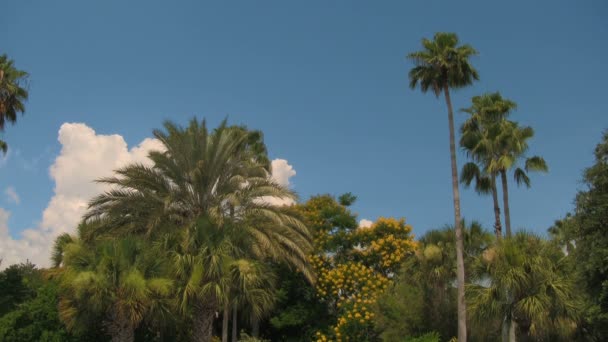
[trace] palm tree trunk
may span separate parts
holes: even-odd
[[[465,290],[464,288],[465,280],[464,260],[463,253],[464,249],[463,242],[463,235],[460,211],[460,200],[458,182],[458,175],[456,158],[455,137],[454,122],[452,105],[448,85],[444,84],[444,92],[448,110],[450,149],[451,164],[452,184],[454,209],[455,229],[456,250],[457,262],[457,285],[458,293],[457,298],[458,310],[458,342],[467,342],[466,313]]]
[[[506,231],[506,235],[507,237],[511,237],[511,233],[512,233],[511,229],[510,214],[509,206],[508,191],[507,177],[506,172],[505,170],[501,170],[501,175],[503,195],[503,202],[505,221]]]
[[[225,304],[224,306],[224,310],[222,320],[222,342],[228,342],[228,329],[229,321],[230,309],[229,304]]]
[[[509,330],[509,342],[516,342],[516,329],[517,325],[515,321],[512,318],[510,323]]]
[[[238,321],[237,323],[237,318],[238,312],[236,304],[235,304],[233,308],[233,310],[232,315],[233,313],[232,322],[232,342],[237,342],[238,340],[237,331],[238,333],[237,327]]]
[[[194,305],[193,332],[192,337],[194,342],[210,342],[212,338],[213,330],[213,324],[215,312],[215,306],[207,302],[199,302]]]
[[[254,316],[252,320],[253,320],[252,325],[252,336],[257,338],[259,337],[260,325],[260,320],[256,317]]]
[[[117,310],[112,310],[108,319],[105,325],[108,333],[111,337],[111,342],[130,342],[134,341],[134,332],[135,328],[129,321],[126,317],[122,317]]]
[[[500,214],[500,209],[499,205],[498,198],[496,183],[496,176],[497,175],[493,174],[491,175],[492,179],[492,193],[494,209],[495,222],[494,224],[495,234],[497,238],[497,239],[501,239],[502,235],[502,230]]]

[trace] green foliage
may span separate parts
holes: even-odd
[[[583,178],[586,189],[578,193],[576,197],[576,208],[574,214],[557,221],[555,225],[549,229],[550,234],[558,245],[568,251],[571,265],[579,285],[579,291],[585,295],[586,301],[583,321],[578,332],[582,340],[591,340],[598,341],[605,340],[608,336],[608,270],[606,262],[608,258],[608,236],[605,231],[608,224],[608,131],[603,134],[602,141],[595,147],[595,164],[585,170]]]
[[[407,339],[406,342],[441,342],[439,333],[435,332],[429,332],[417,337]]]
[[[70,341],[106,341],[107,337],[104,336],[102,326],[91,324],[85,333],[77,335],[68,332],[60,320],[57,305],[59,298],[59,287],[56,281],[40,278],[37,282],[36,288],[31,288],[32,292],[31,296],[26,300],[22,302],[11,311],[0,318],[0,341],[12,342],[27,341],[45,341],[49,342]]]
[[[14,63],[6,54],[0,55],[0,132],[4,130],[7,123],[15,124],[18,113],[24,113],[25,109],[24,103],[28,98],[27,83],[28,73],[19,69],[15,68]],[[0,150],[6,153],[8,146],[3,140],[0,140]]]
[[[399,341],[408,336],[417,336],[421,331],[425,323],[424,308],[429,303],[425,303],[424,286],[405,273],[410,270],[404,270],[403,274],[387,292],[379,298],[375,308],[376,318],[376,328],[381,332],[380,335],[383,341]]]
[[[74,239],[69,243],[63,245],[63,268],[55,271],[60,279],[61,291],[59,306],[59,315],[69,330],[78,333],[86,331],[97,322],[102,322],[109,335],[114,337],[121,334],[133,335],[135,330],[144,319],[152,319],[152,315],[157,317],[168,310],[169,297],[172,293],[172,281],[162,276],[166,273],[166,260],[157,257],[149,245],[140,240],[128,238],[119,240],[101,241],[94,243],[86,243],[79,239]]]
[[[35,293],[36,286],[42,281],[40,271],[36,269],[34,265],[28,262],[16,265],[11,265],[0,273],[0,289],[3,289],[0,293],[0,317],[5,314],[11,311],[19,304],[33,297]]]
[[[249,334],[242,332],[241,333],[238,340],[240,342],[270,342],[270,340],[262,339],[247,335]]]
[[[422,43],[424,50],[408,54],[408,58],[414,62],[415,66],[409,71],[410,86],[413,90],[418,84],[423,93],[431,90],[438,96],[446,87],[455,88],[459,88],[467,86],[479,79],[478,73],[469,61],[470,57],[477,55],[477,51],[471,46],[467,44],[459,45],[459,40],[457,35],[453,33],[449,33],[439,32],[434,35],[433,40],[423,38]]]
[[[429,231],[420,238],[415,257],[406,259],[393,286],[380,298],[375,308],[376,316],[376,323],[383,339],[387,341],[397,341],[417,336],[425,332],[434,331],[447,338],[455,336],[457,331],[456,320],[456,289],[453,284],[456,278],[456,269],[454,241],[454,231],[451,226],[447,226],[442,229]],[[471,265],[474,261],[476,256],[480,255],[493,243],[493,237],[476,222],[467,225],[463,220],[462,225],[464,229],[465,265]],[[477,333],[472,332],[472,341]]]
[[[562,339],[568,340],[572,334],[578,320],[580,301],[563,254],[552,244],[532,234],[520,232],[511,237],[501,241],[478,257],[476,267],[482,282],[470,284],[468,291],[472,318],[480,322],[486,322],[493,319],[497,321],[504,320],[508,325],[517,323],[517,334],[527,338],[548,338],[552,340]]]

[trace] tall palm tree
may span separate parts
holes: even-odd
[[[477,51],[470,45],[458,45],[459,41],[457,35],[453,33],[436,33],[433,40],[422,39],[423,50],[409,54],[407,58],[415,62],[415,67],[409,71],[410,87],[414,89],[419,85],[421,90],[425,93],[430,89],[438,97],[443,91],[448,109],[449,139],[452,179],[452,186],[454,206],[454,218],[456,241],[458,277],[458,340],[462,342],[467,341],[466,320],[466,305],[464,291],[465,275],[464,271],[463,244],[460,209],[460,199],[458,185],[458,174],[456,156],[453,110],[450,95],[450,88],[461,88],[472,84],[474,80],[479,80],[478,74],[469,61],[470,57],[476,55]]]
[[[567,336],[575,329],[578,313],[578,300],[575,287],[567,273],[567,265],[563,254],[554,246],[535,235],[520,231],[512,237],[499,241],[497,245],[478,257],[476,269],[481,274],[486,274],[486,282],[479,284],[470,284],[468,293],[471,312],[474,319],[487,323],[489,319],[502,320],[505,325],[503,339],[515,342],[517,336],[532,337],[542,340],[550,336],[547,340],[555,340],[556,336],[568,341]]]
[[[512,101],[502,98],[499,92],[495,92],[473,97],[471,107],[461,110],[470,115],[461,128],[460,146],[466,151],[468,156],[473,159],[474,163],[465,164],[460,180],[468,187],[474,179],[476,183],[476,191],[481,194],[492,194],[495,220],[494,227],[497,238],[502,237],[502,229],[496,182],[498,171],[490,170],[490,166],[500,157],[500,148],[504,139],[503,128],[507,116],[516,108],[516,104]]]
[[[0,55],[0,131],[3,131],[7,122],[16,123],[18,113],[23,113],[25,110],[24,102],[28,99],[28,92],[26,89],[26,84],[28,73],[24,71],[15,68],[13,61],[9,59],[7,55]],[[0,150],[6,153],[8,147],[5,141],[0,140]]]
[[[525,154],[528,149],[528,140],[534,136],[534,132],[532,128],[528,126],[520,127],[516,122],[509,122],[504,130],[505,142],[500,150],[500,158],[493,163],[490,168],[499,172],[501,176],[503,196],[503,202],[506,230],[507,236],[511,236],[511,226],[507,174],[510,169],[514,169],[513,174],[517,185],[524,185],[530,189],[530,179],[528,175],[529,172],[548,172],[548,167],[546,162],[542,157],[538,156],[526,157]],[[519,160],[524,160],[524,168],[516,167]]]
[[[142,242],[132,239],[110,240],[92,244],[88,244],[77,238],[61,236],[56,245],[58,253],[61,247],[61,270],[55,273],[60,274],[61,294],[59,305],[60,318],[70,330],[83,329],[96,319],[100,317],[112,341],[121,342],[133,341],[135,330],[143,320],[159,309],[164,308],[172,288],[172,281],[162,276],[166,273],[162,260],[151,254],[146,252],[147,248]]]
[[[117,170],[116,176],[100,180],[114,188],[93,199],[85,219],[103,221],[96,233],[112,235],[143,235],[164,243],[165,249],[171,253],[175,271],[182,282],[181,304],[185,311],[191,310],[194,318],[194,341],[210,341],[215,312],[220,311],[229,287],[225,275],[231,262],[245,258],[283,262],[295,267],[312,280],[313,276],[307,258],[311,243],[309,231],[293,213],[286,208],[274,206],[264,199],[268,197],[295,198],[295,194],[270,178],[270,166],[260,134],[241,127],[228,126],[225,121],[213,131],[208,130],[205,121],[192,120],[185,129],[167,121],[164,131],[156,130],[153,135],[163,144],[165,151],[153,151],[149,156],[155,165],[149,167],[136,164]]]

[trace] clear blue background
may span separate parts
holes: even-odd
[[[482,79],[471,88],[453,93],[455,108],[467,107],[471,96],[497,90],[520,105],[513,118],[536,129],[530,152],[544,156],[550,165],[550,174],[532,176],[533,189],[512,189],[512,219],[514,226],[542,232],[570,209],[577,190],[581,188],[581,171],[593,162],[592,151],[608,124],[607,109],[608,5],[606,1],[217,1],[20,1],[5,1],[0,12],[0,53],[6,53],[32,75],[26,115],[2,136],[14,151],[0,170],[0,190],[12,184],[21,196],[21,205],[0,202],[11,213],[11,235],[37,223],[54,190],[47,169],[58,153],[57,130],[63,122],[84,122],[101,134],[121,133],[130,145],[139,143],[167,118],[184,124],[191,116],[205,117],[214,125],[228,115],[230,121],[263,130],[272,157],[286,158],[298,173],[291,181],[303,199],[318,193],[338,194],[349,191],[360,197],[354,208],[361,218],[374,219],[380,216],[405,216],[417,234],[453,221],[445,101],[408,89],[406,53],[420,49],[420,39],[439,31],[456,31],[464,42],[474,45],[481,53],[474,60]],[[480,198],[470,190],[463,190],[463,215],[469,219],[478,219],[491,229],[492,213],[490,198]],[[465,118],[457,114],[457,124]],[[466,160],[461,153],[459,165]]]

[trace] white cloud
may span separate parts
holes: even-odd
[[[19,204],[20,202],[20,198],[16,191],[14,187],[10,186],[5,190],[5,193],[7,197],[9,200],[10,201],[16,204]]]
[[[288,187],[290,186],[290,178],[296,175],[296,172],[292,165],[288,164],[288,161],[284,159],[274,159],[271,163],[271,177],[274,181],[283,186]],[[287,198],[282,198],[266,196],[262,198],[263,201],[276,206],[291,205],[295,203],[295,201],[291,199]]]
[[[272,170],[272,177],[275,181],[281,185],[286,186],[290,185],[289,179],[297,174],[295,170],[294,170],[293,166],[288,164],[287,160],[283,159],[274,159],[271,164]]]
[[[361,219],[359,222],[359,228],[367,228],[372,226],[373,222],[373,221],[366,219]]]
[[[55,184],[54,193],[42,215],[42,220],[37,227],[22,231],[18,239],[12,239],[8,232],[8,220],[10,213],[0,207],[0,258],[4,259],[0,267],[1,269],[15,263],[23,262],[27,259],[40,266],[49,266],[51,247],[56,237],[64,232],[73,233],[86,209],[88,202],[92,197],[107,189],[106,185],[95,183],[95,179],[112,175],[112,171],[133,162],[152,163],[146,158],[149,151],[162,149],[162,144],[154,139],[146,139],[136,146],[130,149],[122,136],[97,134],[93,129],[83,123],[64,123],[59,130],[58,139],[61,145],[61,151],[50,167],[50,175]],[[284,159],[274,159],[272,163],[272,177],[280,184],[288,186],[290,178],[297,173]],[[264,199],[276,205],[293,204],[292,200],[270,198]]]
[[[37,265],[48,266],[51,246],[58,235],[65,232],[72,233],[86,210],[88,201],[94,196],[107,189],[106,185],[95,183],[95,179],[112,175],[112,171],[133,162],[149,163],[146,157],[149,150],[160,150],[163,144],[153,139],[145,139],[138,145],[130,149],[122,136],[97,134],[93,129],[82,123],[65,123],[59,128],[58,139],[62,147],[59,154],[50,168],[50,175],[55,184],[54,193],[42,215],[41,223],[36,228],[23,230],[19,239],[13,240],[8,234],[7,220],[10,213],[4,210],[0,212],[0,238],[3,242],[0,246],[0,258],[4,259],[1,267],[5,267],[13,263],[22,262],[28,259]]]

